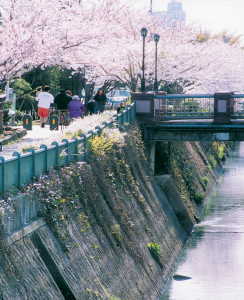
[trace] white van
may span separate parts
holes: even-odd
[[[108,104],[112,106],[112,108],[117,109],[120,105],[122,103],[126,102],[130,96],[130,92],[128,90],[122,89],[118,89],[110,92],[107,96],[108,100]]]

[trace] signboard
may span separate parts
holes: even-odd
[[[214,123],[223,124],[230,123],[231,121],[231,116],[233,109],[233,93],[215,93],[214,96]]]
[[[141,101],[136,100],[136,112],[139,113],[151,113],[151,102],[147,100]]]
[[[227,111],[227,100],[220,100],[219,98],[217,105],[217,112],[220,113],[226,113]]]

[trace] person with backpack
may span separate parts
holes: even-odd
[[[72,97],[67,94],[65,90],[61,90],[59,94],[55,97],[54,102],[57,109],[63,111],[68,109],[68,104],[72,99]]]

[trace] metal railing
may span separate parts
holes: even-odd
[[[171,94],[173,95],[155,96],[154,109],[154,115],[157,120],[167,120],[190,119],[208,119],[213,118],[214,108],[214,95],[206,94],[208,95],[187,95],[183,94],[177,95]]]
[[[244,94],[235,94],[233,98],[233,105],[231,118],[234,119],[244,119]]]
[[[66,166],[73,162],[81,161],[85,161],[89,150],[87,146],[88,140],[100,134],[106,128],[123,125],[134,121],[136,116],[135,105],[131,104],[126,107],[120,114],[113,116],[113,120],[110,122],[104,122],[101,126],[97,126],[94,131],[89,131],[87,135],[82,135],[74,139],[70,140],[65,139],[60,143],[54,141],[51,146],[41,145],[39,150],[30,150],[30,152],[26,154],[21,154],[18,152],[13,152],[13,158],[6,160],[2,157],[0,157],[0,194],[2,195],[14,188],[14,189],[23,187],[24,185],[29,184],[52,169]],[[28,197],[20,197],[16,202],[6,206],[6,202],[0,209],[1,221],[1,226],[6,235],[9,235],[31,223],[33,220],[37,219],[40,206],[39,202],[35,199]]]
[[[154,116],[156,120],[173,120],[196,119],[213,119],[214,115],[214,94],[194,94],[190,95],[184,94],[171,94],[169,95],[156,95],[154,99]],[[233,96],[232,109],[231,118],[236,119],[244,119],[244,94],[237,94]]]

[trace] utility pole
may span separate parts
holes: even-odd
[[[152,0],[150,0],[150,8],[149,12],[152,13]]]

